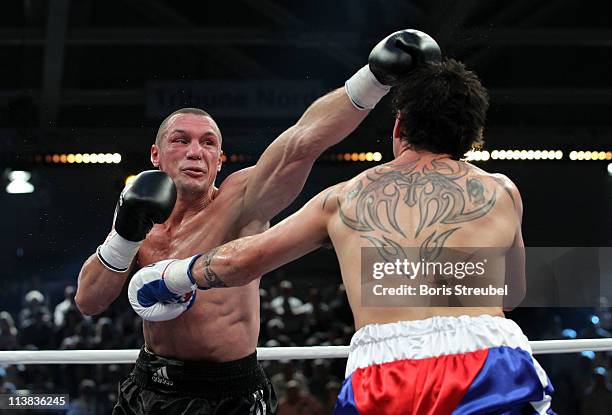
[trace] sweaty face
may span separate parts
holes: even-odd
[[[221,164],[221,139],[219,129],[215,122],[211,118],[196,114],[177,114],[169,120],[159,146],[153,145],[151,151],[151,160],[154,166],[165,172],[173,179],[179,193],[197,195],[204,195],[213,184]]]

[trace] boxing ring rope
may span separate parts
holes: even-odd
[[[58,350],[36,351],[0,351],[0,364],[6,365],[25,364],[134,364],[140,350],[134,349],[125,350]],[[309,347],[263,347],[257,349],[259,360],[297,360],[327,358],[347,358],[349,351],[349,346],[311,346]],[[583,339],[531,341],[530,344],[534,354],[572,353],[586,351],[612,351],[612,338],[604,339]]]

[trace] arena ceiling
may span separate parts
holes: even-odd
[[[448,55],[461,59],[478,72],[491,92],[492,102],[489,125],[491,131],[511,129],[529,135],[532,130],[558,129],[560,135],[582,135],[587,127],[590,137],[608,129],[611,121],[612,75],[606,62],[612,61],[612,32],[605,2],[590,2],[588,7],[579,2],[565,0],[473,1],[448,1],[354,0],[294,2],[263,0],[239,0],[224,2],[141,0],[53,0],[4,1],[0,22],[0,55],[4,64],[0,66],[0,118],[3,127],[19,131],[4,134],[2,150],[26,149],[31,141],[39,145],[41,138],[51,148],[88,136],[94,146],[118,134],[138,140],[149,136],[159,117],[147,115],[147,89],[151,82],[174,80],[238,81],[251,84],[263,80],[319,80],[327,90],[340,85],[357,68],[364,63],[369,50],[383,35],[401,28],[414,27],[434,35]],[[253,121],[245,114],[244,121],[227,123],[230,135],[245,135],[244,130],[288,125],[292,118]]]

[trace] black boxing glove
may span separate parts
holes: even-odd
[[[425,63],[436,63],[441,61],[441,52],[439,47],[435,40],[425,33],[415,30],[408,29],[396,32],[390,35],[377,44],[370,53],[368,61],[370,70],[379,82],[385,85],[394,86],[401,82],[401,79],[407,75],[411,70],[420,64]]]
[[[154,170],[141,172],[129,186],[125,188],[120,197],[117,207],[114,226],[117,233],[124,238],[130,241],[137,242],[142,241],[155,223],[159,224],[165,222],[173,210],[177,195],[175,186],[171,178],[165,172]]]
[[[369,64],[360,69],[357,73],[346,82],[345,89],[348,96],[356,108],[361,110],[373,108],[389,91],[392,86],[396,85],[414,68],[423,62],[433,63],[440,61],[441,57],[440,49],[435,40],[425,33],[409,29],[396,32],[388,36],[376,45],[371,52],[368,60]]]
[[[142,242],[155,223],[163,223],[168,219],[174,207],[177,195],[175,186],[172,180],[166,173],[155,170],[141,172],[123,191],[120,196],[115,213],[114,224],[114,229],[104,243],[97,248],[97,255],[101,263],[109,269],[116,272],[123,272],[127,271]]]

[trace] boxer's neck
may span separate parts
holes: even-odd
[[[418,160],[426,160],[434,158],[450,158],[450,154],[438,153],[434,153],[429,151],[423,150],[416,150],[409,146],[404,146],[400,149],[400,153],[395,157],[395,160],[401,163],[404,162],[408,162]]]
[[[178,227],[183,222],[198,214],[209,206],[216,196],[218,189],[212,185],[204,196],[186,197],[179,193],[175,206],[169,218],[166,222],[166,225],[172,228]]]

